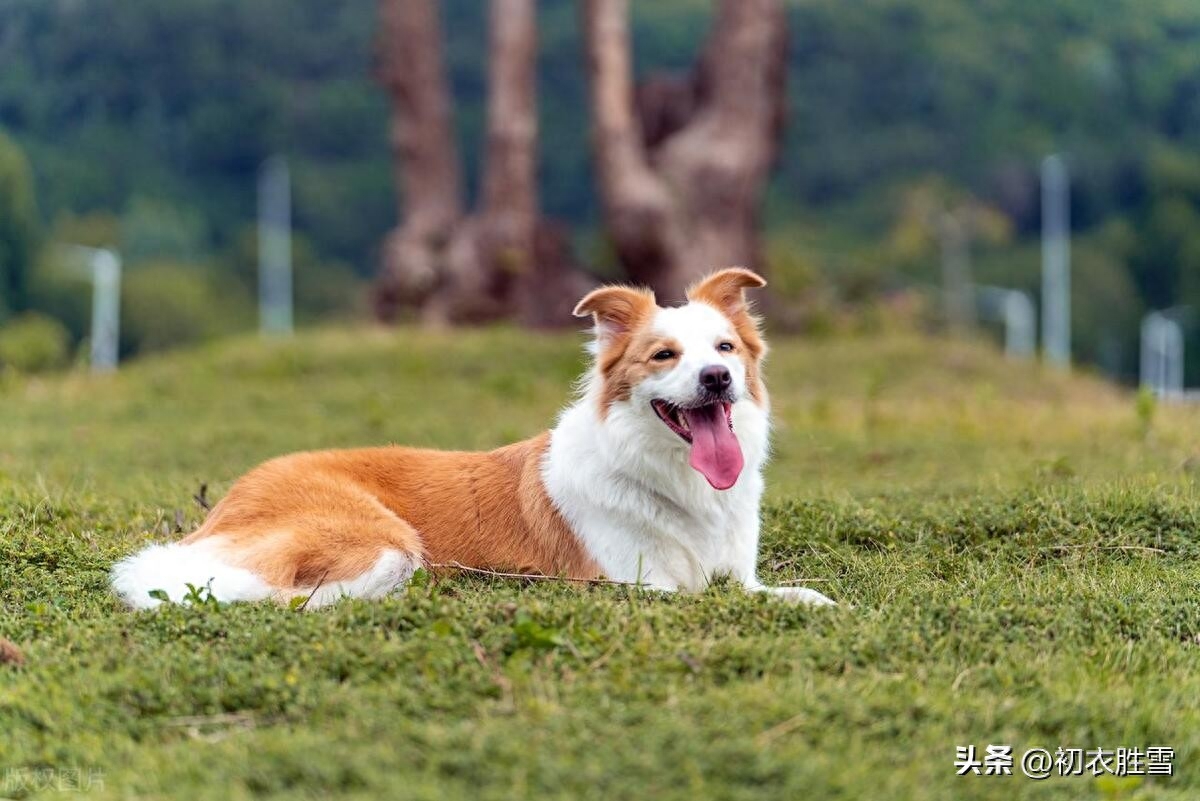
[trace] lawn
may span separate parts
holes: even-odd
[[[218,499],[242,470],[267,457],[295,449],[385,443],[460,448],[493,447],[542,430],[567,398],[582,359],[578,336],[531,337],[505,329],[462,334],[365,330],[311,332],[284,344],[245,339],[131,364],[114,377],[0,378],[0,634],[24,650],[24,665],[0,665],[0,795],[52,797],[82,785],[98,797],[259,798],[646,799],[1193,799],[1200,796],[1200,412],[1149,405],[1098,380],[1009,363],[989,348],[905,334],[808,342],[776,338],[768,372],[777,423],[760,570],[767,583],[802,581],[842,602],[836,609],[798,609],[721,584],[694,596],[465,576],[421,583],[385,602],[346,601],[317,613],[264,605],[178,606],[134,615],[107,593],[106,570],[117,557],[197,524],[203,513],[195,498]],[[1175,748],[1173,777],[1050,777],[955,775],[955,746],[1033,748]]]

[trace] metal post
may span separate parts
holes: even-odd
[[[1027,358],[1034,355],[1036,348],[1036,334],[1035,311],[1033,303],[1029,296],[1023,292],[1011,289],[1006,295],[1004,305],[1004,316],[1006,328],[1006,354],[1013,358]]]
[[[1042,320],[1044,353],[1048,362],[1062,368],[1070,368],[1070,262],[1068,174],[1062,158],[1057,155],[1046,156],[1041,165],[1042,213]]]
[[[91,333],[91,367],[94,372],[110,372],[116,369],[119,356],[121,262],[117,254],[110,250],[93,250],[90,259],[93,276],[93,301]]]
[[[265,161],[260,169],[258,184],[258,232],[260,329],[264,334],[287,335],[293,331],[293,300],[292,277],[290,177],[286,161],[282,156],[273,156]]]
[[[1162,385],[1162,347],[1160,327],[1162,316],[1157,312],[1151,312],[1143,318],[1141,329],[1141,346],[1140,363],[1141,385],[1158,394]]]
[[[1176,400],[1184,398],[1184,340],[1182,326],[1164,313],[1156,311],[1148,314],[1143,318],[1141,329],[1140,384],[1164,400]]]
[[[116,369],[119,360],[120,306],[122,263],[120,256],[116,251],[71,244],[57,245],[72,264],[71,270],[84,270],[92,281],[93,289],[90,346],[91,371],[98,373],[110,372]]]
[[[1003,321],[1005,328],[1005,354],[1011,358],[1027,358],[1032,356],[1036,349],[1036,337],[1035,308],[1032,300],[1025,292],[997,287],[984,286],[979,288],[984,314],[990,318],[997,318]]]
[[[1184,398],[1184,339],[1181,325],[1177,321],[1168,319],[1164,329],[1164,358],[1165,362],[1164,375],[1164,397],[1178,401]]]

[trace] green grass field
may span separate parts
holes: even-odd
[[[548,427],[581,366],[580,339],[496,331],[455,334],[359,330],[311,333],[285,344],[240,340],[130,365],[114,378],[4,379],[0,386],[0,633],[25,651],[25,665],[0,665],[0,795],[53,797],[81,783],[99,797],[255,798],[602,799],[1194,799],[1200,796],[1200,413],[1187,409],[1138,407],[1134,396],[1093,380],[1009,364],[986,348],[902,335],[816,342],[776,340],[767,373],[778,420],[760,570],[767,583],[801,581],[843,602],[832,611],[795,608],[724,585],[693,596],[464,577],[422,583],[385,602],[345,602],[315,614],[266,605],[178,606],[138,615],[123,610],[107,592],[106,570],[117,557],[199,522],[198,488],[217,499],[243,470],[267,457],[295,449],[385,443],[486,449]],[[1045,748],[1174,747],[1174,776],[1148,778],[983,776],[955,776],[955,746]]]

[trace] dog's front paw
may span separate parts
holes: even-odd
[[[805,587],[769,587],[760,585],[747,587],[754,591],[768,593],[788,602],[813,606],[837,606],[836,602],[819,592]]]
[[[807,604],[813,606],[835,606],[836,602],[816,590],[803,587],[780,587],[774,589],[781,597],[790,602]]]

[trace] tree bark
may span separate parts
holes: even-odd
[[[479,322],[513,316],[532,326],[567,323],[576,293],[588,285],[570,259],[569,239],[553,235],[554,228],[540,216],[536,176],[537,130],[536,85],[537,28],[535,0],[490,0],[488,79],[484,161],[479,209],[475,215],[464,218],[458,198],[458,173],[442,170],[430,178],[453,183],[453,191],[439,186],[443,201],[437,204],[437,237],[424,236],[423,242],[435,241],[440,247],[428,247],[409,263],[411,251],[389,248],[395,259],[385,262],[384,273],[390,283],[421,288],[403,299],[420,306],[422,318],[431,323]],[[452,131],[434,124],[425,132],[420,114],[443,108],[449,121],[449,97],[443,77],[440,85],[409,89],[439,95],[445,102],[420,105],[402,102],[408,93],[393,92],[395,115],[406,118],[400,129],[422,127],[421,134],[441,137],[443,147],[452,149]],[[414,160],[430,151],[412,154],[399,148],[396,159],[404,176],[406,218],[401,233],[423,221],[422,233],[429,229],[430,210],[411,193],[423,187],[409,187],[430,168]],[[418,28],[407,16],[422,20],[412,0],[384,0],[385,31],[394,32],[389,48],[415,46],[429,50],[427,42],[414,43],[412,38],[396,38],[403,28]],[[401,82],[430,81],[430,72],[406,76]],[[440,37],[440,31],[425,23],[420,37]],[[439,43],[436,49],[439,75],[443,73]],[[407,242],[408,236],[393,235],[389,241]],[[389,15],[405,21],[385,24]],[[414,277],[397,281],[390,276]],[[419,5],[428,6],[431,0],[420,0]],[[387,283],[381,279],[379,296]],[[443,202],[453,194],[454,204]]]
[[[782,0],[720,0],[705,52],[687,80],[649,82],[639,94],[640,115],[635,109],[627,0],[584,0],[583,9],[593,117],[594,151],[605,221],[619,259],[632,279],[652,286],[663,299],[681,300],[687,285],[714,268],[739,264],[760,268],[759,205],[782,128],[786,55],[786,23]]]
[[[381,320],[394,321],[401,305],[423,303],[437,288],[446,250],[462,214],[461,166],[454,136],[450,90],[443,63],[442,36],[437,0],[382,0],[380,7],[380,40],[377,76],[392,99],[391,139],[400,204],[404,211],[404,221],[388,235],[384,243],[382,265],[375,293],[376,314]]]

